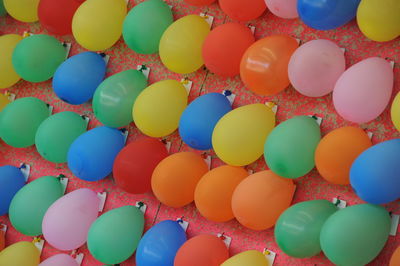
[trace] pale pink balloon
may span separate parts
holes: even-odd
[[[87,237],[90,226],[97,219],[99,204],[99,199],[96,193],[89,189],[85,188],[80,188],[65,195],[52,204],[47,211],[43,219],[42,226],[43,235],[47,242],[59,250],[73,250],[81,246],[87,241]]]
[[[344,72],[342,76],[338,79],[333,92],[333,101],[336,111],[346,120],[357,123],[366,123],[378,117],[384,110],[388,104],[392,93],[394,79],[393,70],[389,62],[384,59],[377,57],[373,57],[364,60],[354,65]]]
[[[66,254],[58,254],[48,258],[40,263],[39,266],[78,266],[78,265],[77,261],[70,256]]]
[[[289,19],[297,18],[298,17],[297,6],[297,0],[265,0],[265,2],[269,10],[275,15],[282,18]]]
[[[345,70],[345,59],[343,51],[332,41],[320,39],[307,42],[298,48],[293,54],[289,62],[288,69],[288,75],[291,83],[298,92],[306,96],[313,97],[320,97],[329,93],[333,90],[337,80]]]

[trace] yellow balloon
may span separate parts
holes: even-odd
[[[12,56],[14,49],[20,40],[22,40],[22,36],[14,34],[9,34],[0,36],[0,89],[2,89],[10,87],[16,83],[20,80],[20,76],[15,72],[12,62]]]
[[[264,144],[267,137],[274,127],[275,125],[275,115],[270,107],[263,104],[251,104],[240,107],[229,112],[219,120],[214,129],[212,137],[212,144],[215,152],[220,159],[226,163],[235,166],[242,166],[247,165],[255,161],[263,154]]]
[[[394,125],[399,132],[400,130],[400,93],[398,93],[395,98],[392,104],[391,109],[391,118]]]
[[[202,46],[204,41],[211,29],[205,19],[197,15],[188,15],[172,23],[163,34],[160,41],[159,50],[160,57],[162,62],[167,68],[176,73],[185,74],[193,72],[199,69],[204,63],[202,57]]]
[[[357,14],[357,19],[358,25],[363,34],[370,39],[375,41],[382,42],[389,41],[394,39],[400,35],[400,0],[362,0],[358,7]]]
[[[133,119],[137,127],[145,134],[152,137],[164,137],[174,132],[178,127],[180,117],[187,105],[188,97],[185,87],[179,82],[175,80],[164,80],[152,84],[141,92],[136,99],[133,108]]]
[[[0,252],[0,266],[37,266],[40,262],[40,254],[38,249],[33,243],[25,241],[21,241],[9,246]]]
[[[81,4],[75,13],[72,22],[72,28],[73,34],[77,42],[83,47],[92,51],[100,51],[111,47],[118,41],[121,35],[123,22],[127,12],[127,3],[123,0],[87,0]]]
[[[250,250],[235,255],[230,258],[221,264],[221,266],[269,266],[268,262],[266,259],[264,254],[256,250]]]
[[[10,103],[10,102],[7,96],[1,93],[0,94],[0,112],[2,111],[5,106],[9,103]]]
[[[10,15],[17,20],[24,22],[33,22],[38,21],[38,9],[39,1],[41,0],[3,0],[4,5],[7,12]]]

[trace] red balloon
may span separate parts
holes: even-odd
[[[231,18],[240,21],[246,21],[255,19],[260,16],[266,9],[266,5],[264,0],[219,0],[219,4],[223,12],[227,14]]]
[[[147,137],[143,137],[131,143],[122,149],[115,159],[113,167],[113,176],[117,186],[129,193],[136,194],[140,194],[145,193],[151,190],[151,178],[153,171],[160,161],[161,161],[169,155],[164,144],[157,139]]]
[[[217,0],[183,0],[187,3],[194,6],[202,6],[209,5],[216,1]]]

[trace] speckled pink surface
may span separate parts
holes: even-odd
[[[278,253],[274,265],[331,265],[323,254],[307,259],[296,259],[287,256],[280,251],[274,240],[272,229],[258,232],[247,229],[234,220],[220,224],[208,221],[200,216],[193,203],[178,210],[161,205],[151,193],[143,195],[133,195],[125,193],[114,185],[112,178],[107,178],[99,182],[91,183],[82,181],[72,176],[66,165],[50,163],[41,158],[34,147],[17,149],[0,142],[0,165],[9,164],[17,166],[23,161],[32,165],[31,180],[46,175],[57,175],[61,173],[67,175],[70,179],[67,192],[83,186],[99,191],[108,191],[108,197],[105,207],[105,211],[139,201],[145,202],[148,207],[146,214],[146,227],[166,219],[175,219],[183,216],[190,224],[187,232],[189,237],[203,233],[217,234],[222,232],[233,238],[230,250],[231,255],[250,249],[261,250],[266,247]],[[254,103],[273,101],[279,105],[277,116],[278,122],[299,114],[316,114],[324,117],[321,129],[324,134],[335,128],[350,124],[342,119],[335,113],[330,95],[320,98],[308,98],[299,94],[291,87],[272,97],[263,97],[255,95],[246,89],[238,77],[226,79],[217,76],[203,69],[186,76],[194,82],[190,95],[190,100],[206,92],[220,92],[225,89],[232,90],[237,96],[233,107]],[[354,21],[337,30],[325,31],[317,31],[309,28],[299,20],[283,20],[267,12],[260,18],[250,23],[256,27],[256,39],[273,34],[281,33],[293,36],[304,42],[315,39],[323,38],[333,40],[346,50],[347,67],[370,56],[379,56],[400,62],[400,40],[384,43],[372,42],[362,35]],[[121,41],[105,52],[112,57],[108,66],[108,75],[135,67],[139,64],[147,64],[151,69],[149,81],[151,83],[168,78],[181,79],[180,75],[171,72],[162,65],[157,55],[145,56],[134,53]],[[337,196],[351,204],[361,203],[349,186],[341,186],[329,184],[314,170],[309,174],[296,180],[297,188],[293,203],[314,199],[331,199]],[[54,111],[71,110],[91,117],[89,128],[97,126],[90,103],[79,106],[72,106],[60,101],[53,92],[50,81],[33,84],[25,81],[21,81],[10,89],[18,97],[35,96],[54,106]],[[214,17],[214,27],[230,20],[219,8],[217,4],[202,8],[191,7],[179,0],[173,0],[168,3],[172,5],[175,19],[188,14],[198,14],[206,11]],[[400,136],[391,123],[388,107],[385,112],[373,122],[361,126],[374,133],[373,142],[375,143]],[[8,16],[0,18],[0,32],[21,34],[26,30],[35,33],[48,33],[37,23],[20,23]],[[400,238],[390,236],[385,248],[371,265],[387,265],[393,251],[400,243]],[[7,216],[1,216],[0,221],[10,226],[6,238],[7,246],[20,240],[33,240],[17,232],[11,227]],[[190,149],[182,143],[176,132],[165,139],[172,142],[171,152]],[[56,36],[61,40],[73,43],[70,56],[85,50],[74,42],[72,36]],[[78,250],[86,254],[82,265],[102,265],[88,253],[85,245]],[[42,255],[42,260],[59,252],[46,243]],[[247,167],[256,171],[267,168],[262,158]],[[395,65],[395,84],[393,96],[399,91],[400,77],[398,65]],[[141,135],[132,123],[129,128],[129,142]],[[387,210],[400,213],[399,201],[387,205]],[[222,164],[210,150],[213,159],[212,167]],[[134,258],[130,259],[121,265],[134,265]],[[130,8],[138,1],[131,1]],[[264,209],[268,210],[267,202]]]

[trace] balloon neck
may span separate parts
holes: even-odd
[[[67,177],[65,175],[61,174],[60,173],[57,177],[58,180],[62,180],[60,179]]]

